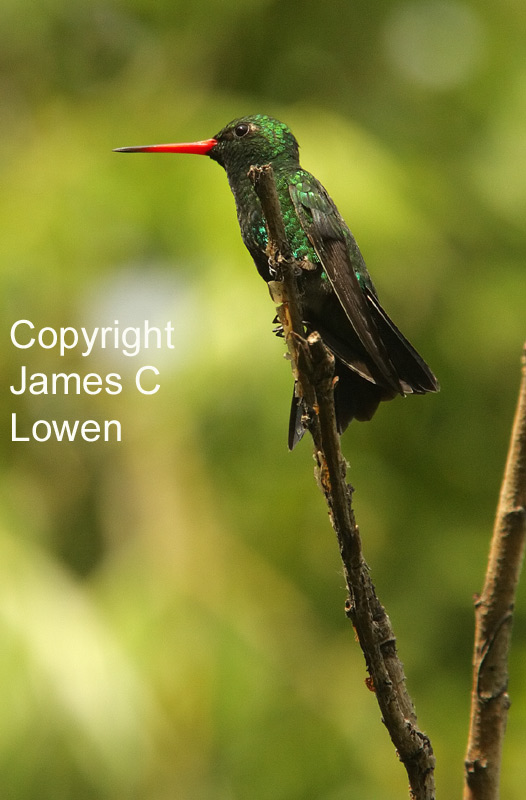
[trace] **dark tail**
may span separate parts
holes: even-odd
[[[354,418],[360,421],[369,421],[374,415],[380,402],[394,398],[397,394],[391,390],[366,380],[336,358],[335,373],[338,379],[334,391],[336,422],[338,433],[342,434]],[[306,432],[301,418],[306,414],[306,408],[302,398],[297,398],[294,393],[292,400],[289,422],[288,448],[292,451]]]

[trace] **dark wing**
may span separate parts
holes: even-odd
[[[290,185],[290,194],[300,222],[319,258],[335,293],[356,335],[385,383],[397,393],[404,394],[407,390],[401,384],[373,318],[372,308],[360,284],[357,273],[363,276],[363,285],[374,295],[374,289],[370,280],[361,254],[355,241],[333,202],[322,185],[310,173],[301,172],[298,180]]]
[[[438,392],[440,388],[438,381],[426,363],[397,327],[379,303],[377,297],[366,288],[365,293],[367,300],[374,312],[376,324],[380,332],[382,339],[388,350],[392,361],[396,366],[397,372],[407,393],[423,394],[429,392]]]

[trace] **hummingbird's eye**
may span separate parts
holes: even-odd
[[[234,132],[236,136],[236,137],[241,138],[245,136],[248,132],[249,130],[249,125],[245,123],[240,123],[235,127]]]

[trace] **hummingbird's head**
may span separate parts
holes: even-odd
[[[270,163],[274,169],[284,167],[299,167],[298,143],[289,129],[284,123],[265,115],[251,115],[230,122],[212,139],[194,142],[117,148],[119,152],[153,152],[206,154],[224,167],[231,182],[239,175],[246,175],[251,166],[261,166]]]
[[[284,123],[265,115],[251,115],[229,122],[214,138],[216,144],[208,151],[208,155],[226,169],[228,175],[233,177],[237,174],[247,173],[251,166],[261,166],[270,163],[274,168],[299,166],[299,152],[298,143],[288,127]]]

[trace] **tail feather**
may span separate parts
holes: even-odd
[[[335,374],[337,378],[334,395],[336,422],[338,433],[342,434],[354,418],[360,421],[368,421],[373,417],[381,401],[392,399],[397,394],[392,390],[366,380],[337,359],[335,367]],[[292,400],[289,421],[288,446],[289,450],[293,450],[305,433],[303,418],[306,412],[306,407],[302,398],[297,398],[294,392]]]

